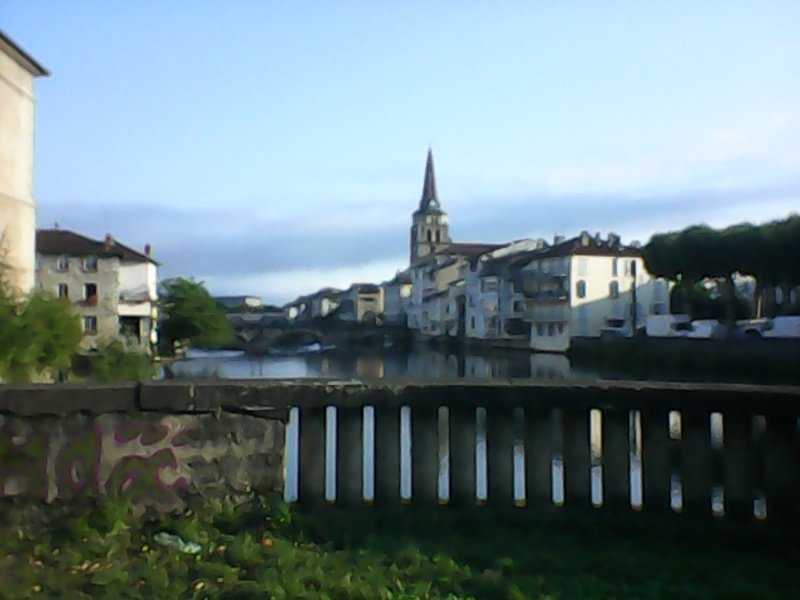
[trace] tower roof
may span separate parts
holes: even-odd
[[[422,194],[419,206],[419,212],[441,211],[436,187],[432,150],[429,146],[427,157]]]

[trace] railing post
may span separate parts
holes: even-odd
[[[664,409],[643,406],[640,411],[642,454],[641,458],[642,480],[642,509],[651,514],[671,514],[671,440],[669,434],[669,412]]]
[[[603,490],[603,508],[613,511],[630,511],[631,507],[630,438],[630,415],[628,410],[612,409],[602,411],[601,423]]]
[[[337,407],[337,429],[336,503],[347,506],[360,506],[363,502],[363,468],[364,460],[363,427],[363,407]]]
[[[495,507],[510,508],[514,506],[514,449],[516,426],[513,406],[491,406],[487,406],[487,441],[486,446],[487,458],[488,502]]]
[[[767,507],[767,519],[776,523],[795,521],[800,511],[800,457],[798,457],[798,432],[797,415],[766,415],[765,451],[765,475]]]
[[[298,503],[305,507],[317,507],[325,504],[326,445],[325,406],[300,407],[300,414],[298,439],[299,443],[298,478]]]
[[[437,405],[423,406],[412,406],[411,425],[412,493],[412,503],[422,505],[438,505],[438,488],[440,467],[439,452],[439,410]]]
[[[682,501],[682,513],[698,519],[708,518],[712,516],[712,456],[710,418],[710,412],[704,411],[684,410],[681,415],[681,463]]]
[[[525,506],[529,509],[553,509],[552,464],[555,443],[554,436],[553,413],[551,409],[541,409],[529,404],[524,407],[525,430],[524,439],[525,466],[526,476]]]
[[[398,505],[401,500],[400,453],[400,407],[395,405],[376,405],[374,409],[375,423],[375,505]]]
[[[742,522],[751,522],[754,518],[756,447],[754,443],[753,426],[753,414],[725,413],[723,417],[723,445],[724,511],[726,520]]]
[[[589,411],[585,409],[563,409],[563,450],[564,472],[564,505],[570,508],[586,508],[591,507],[591,465],[590,424]]]
[[[474,506],[476,502],[476,444],[477,438],[476,411],[474,407],[451,404],[448,411],[449,417],[449,450],[450,496],[449,503],[454,506]]]

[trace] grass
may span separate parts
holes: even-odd
[[[184,512],[168,515],[146,514],[135,516],[127,505],[112,499],[93,504],[52,506],[6,503],[0,519],[0,598],[99,598],[186,599],[216,598],[232,600],[276,598],[392,600],[429,599],[598,599],[755,599],[800,597],[796,568],[800,561],[800,544],[796,537],[772,538],[762,534],[718,533],[644,529],[631,525],[590,523],[560,519],[546,523],[484,510],[468,514],[441,510],[363,511],[358,514],[332,510],[312,515],[296,515],[283,506],[271,508],[259,498],[238,506],[221,501],[193,502]],[[200,546],[198,555],[158,542],[164,530]]]

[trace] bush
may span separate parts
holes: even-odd
[[[150,356],[141,350],[128,348],[124,343],[118,340],[112,340],[99,346],[97,352],[92,354],[89,359],[89,379],[97,381],[138,381],[152,379],[155,375],[155,367]]]

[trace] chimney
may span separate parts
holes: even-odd
[[[144,247],[144,253],[147,257],[151,257],[152,253],[152,248],[150,243],[146,243]]]
[[[554,245],[557,245],[562,243],[565,241],[565,237],[562,235],[558,235],[558,234],[554,236]]]
[[[114,240],[111,234],[110,233],[106,233],[105,238],[105,243],[107,246],[111,246],[114,242]]]

